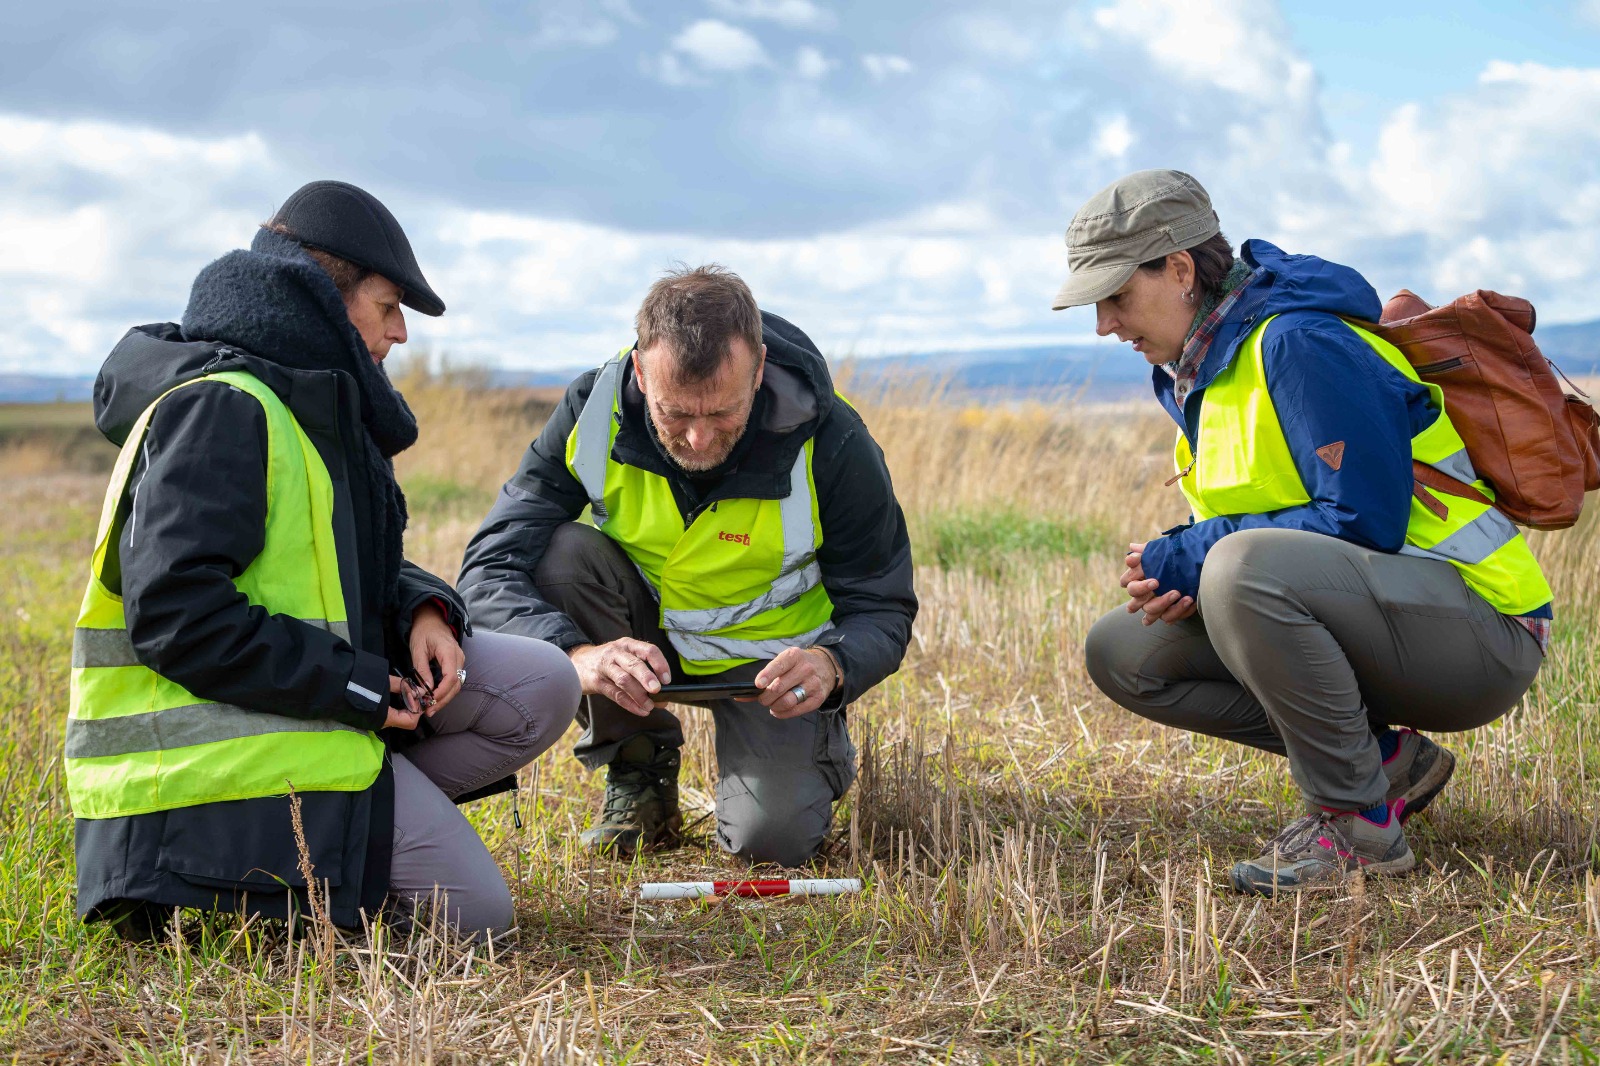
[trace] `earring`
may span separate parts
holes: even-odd
[[[1195,299],[1195,293],[1192,288],[1185,291],[1182,298],[1186,304],[1193,304]]]

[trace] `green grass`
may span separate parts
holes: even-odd
[[[978,512],[960,510],[935,512],[915,523],[914,549],[919,563],[947,569],[967,569],[998,578],[1009,565],[1032,565],[1068,558],[1082,561],[1100,553],[1115,538],[1096,525],[1054,516],[1029,514],[1012,508]]]
[[[443,478],[422,474],[406,478],[403,486],[408,508],[414,514],[428,514],[456,516],[467,513],[477,516],[485,513],[494,495],[474,486]]]
[[[93,413],[91,404],[85,402],[59,403],[0,403],[0,433],[21,432],[53,427],[93,428]]]

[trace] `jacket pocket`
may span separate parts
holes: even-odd
[[[845,794],[857,776],[857,750],[849,735],[846,710],[841,709],[836,711],[818,711],[817,745],[815,753],[816,765],[830,786],[833,800],[837,801]]]
[[[304,888],[305,882],[287,796],[205,804],[168,811],[157,856],[156,867],[198,885],[259,893],[283,891],[287,887]],[[320,792],[301,795],[301,820],[313,877],[334,887],[343,883],[347,829],[354,793]]]

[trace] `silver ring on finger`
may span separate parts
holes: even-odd
[[[803,703],[807,697],[806,689],[802,686],[797,686],[791,690],[791,694],[795,699],[797,703]]]
[[[467,670],[463,667],[457,669],[456,674],[459,682],[464,684],[467,679]]]

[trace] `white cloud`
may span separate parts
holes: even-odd
[[[541,13],[534,31],[525,41],[527,47],[540,50],[580,47],[597,48],[611,43],[618,37],[618,28],[610,19],[595,16],[582,8],[558,7]]]
[[[1062,267],[1055,236],[981,231],[993,219],[979,206],[950,203],[907,220],[806,237],[746,240],[683,234],[635,234],[601,226],[463,209],[447,209],[430,238],[429,253],[439,265],[426,267],[452,301],[450,315],[415,324],[420,341],[455,355],[519,366],[570,366],[598,360],[628,339],[636,303],[655,276],[675,262],[719,261],[745,277],[764,306],[794,319],[831,355],[993,345],[995,329],[1028,328],[1043,339],[1061,324],[1050,319],[1043,295],[1057,285]],[[538,341],[535,347],[518,347],[518,334]],[[456,313],[457,307],[471,309],[471,318]]]
[[[181,313],[194,272],[217,253],[216,235],[233,231],[244,239],[275,205],[270,196],[251,193],[253,183],[277,181],[285,196],[291,187],[260,138],[252,134],[210,139],[181,137],[150,129],[97,122],[61,122],[0,113],[0,273],[10,312],[0,320],[0,369],[48,373],[84,372],[98,363],[118,335],[135,321],[149,321]]]
[[[828,58],[819,50],[811,46],[802,46],[797,53],[795,63],[795,70],[803,79],[816,80],[824,77],[838,64]]]
[[[882,81],[892,77],[910,74],[914,68],[910,60],[900,55],[868,53],[861,57],[862,66],[874,80]]]
[[[1021,62],[1033,59],[1039,54],[1041,42],[1036,28],[1034,33],[991,12],[975,12],[957,15],[951,22],[951,37],[956,44],[985,56],[1007,62]]]
[[[1102,122],[1097,131],[1094,142],[1095,151],[1105,157],[1119,160],[1125,157],[1137,138],[1132,129],[1126,115],[1119,113]]]
[[[1299,100],[1315,91],[1315,70],[1309,62],[1284,47],[1289,35],[1278,4],[1270,0],[1118,0],[1091,13],[1093,26],[1122,44],[1140,47],[1165,68],[1188,79],[1201,81],[1259,100],[1285,96]]]
[[[767,64],[767,56],[759,41],[746,31],[718,20],[704,19],[691,24],[673,39],[672,47],[692,60],[700,69],[711,72],[736,72]]]
[[[774,21],[792,29],[832,29],[836,23],[834,15],[829,11],[808,0],[710,0],[709,5],[716,12],[733,18],[760,19]]]
[[[1600,69],[1561,69],[1530,63],[1491,62],[1473,89],[1428,105],[1408,104],[1396,110],[1383,127],[1371,162],[1351,177],[1364,209],[1353,230],[1371,237],[1420,238],[1424,249],[1410,285],[1431,287],[1428,296],[1442,300],[1479,287],[1517,291],[1537,301],[1549,320],[1595,316],[1595,300],[1580,279],[1600,276],[1600,172],[1592,162],[1600,156]]]

